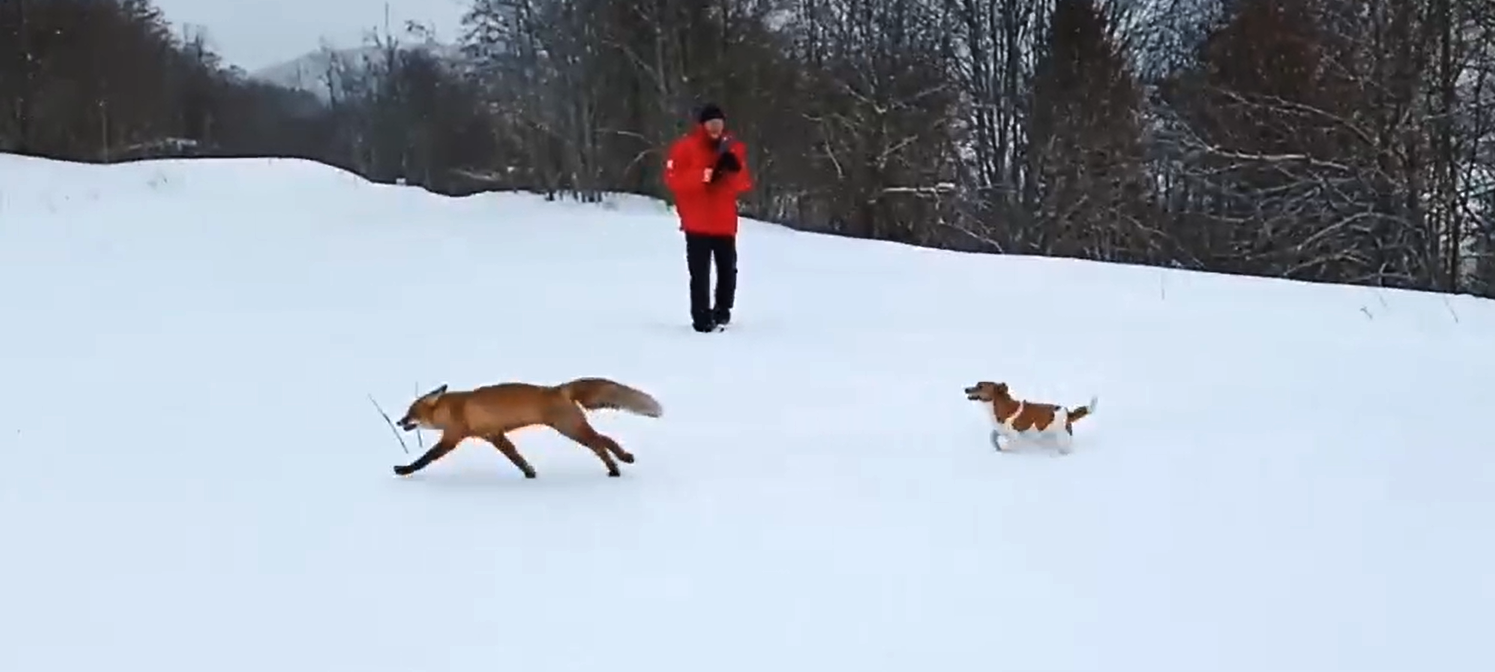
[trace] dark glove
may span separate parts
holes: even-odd
[[[729,151],[721,154],[718,158],[714,167],[714,173],[734,172],[740,170],[741,166],[735,154]]]

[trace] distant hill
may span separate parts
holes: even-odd
[[[360,72],[365,66],[366,59],[377,59],[380,55],[380,48],[375,45],[327,50],[315,50],[290,60],[249,73],[250,78],[288,88],[307,91],[324,101],[328,99],[326,76],[334,58],[338,60],[348,72]],[[400,45],[405,49],[426,50],[445,60],[456,61],[462,58],[460,48],[452,45],[436,43]]]

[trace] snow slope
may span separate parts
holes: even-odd
[[[807,234],[753,222],[744,225],[738,319],[728,333],[697,335],[686,325],[684,252],[670,212],[639,198],[600,208],[508,194],[449,199],[297,161],[203,160],[87,166],[0,155],[0,450],[0,669],[22,672],[549,671],[1356,671],[1492,670],[1495,450],[1485,417],[1495,411],[1495,308],[1490,301],[1037,258],[977,256]],[[601,413],[594,422],[639,457],[613,480],[589,452],[542,428],[513,437],[540,475],[527,481],[493,448],[473,441],[409,480],[389,473],[404,456],[366,395],[397,416],[417,392],[445,381],[458,389],[511,378],[553,383],[584,375],[608,375],[652,391],[666,408],[660,420]],[[985,416],[960,390],[979,379],[1007,380],[1020,396],[1078,404],[1099,393],[1098,414],[1079,423],[1074,454],[992,451]]]

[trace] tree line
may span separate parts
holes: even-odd
[[[1071,257],[1242,274],[1495,295],[1495,3],[1481,0],[472,0],[455,56],[438,51],[418,28],[370,35],[371,53],[360,62],[332,59],[311,93],[254,81],[210,52],[201,32],[175,32],[148,0],[0,0],[0,150],[76,160],[112,161],[159,156],[292,156],[319,160],[383,182],[400,179],[446,194],[513,188],[591,200],[618,191],[662,197],[662,154],[703,101],[719,102],[747,147],[759,186],[744,199],[745,214],[809,230],[953,249]]]

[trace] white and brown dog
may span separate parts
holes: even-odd
[[[1071,450],[1073,422],[1094,413],[1098,397],[1093,396],[1087,405],[1066,409],[1059,405],[1018,400],[1012,396],[1006,383],[982,381],[964,390],[969,400],[982,402],[989,405],[995,427],[990,435],[991,444],[999,451],[1005,450],[999,439],[1005,440],[1010,450],[1013,442],[1022,439],[1052,439],[1061,454],[1068,454]]]

